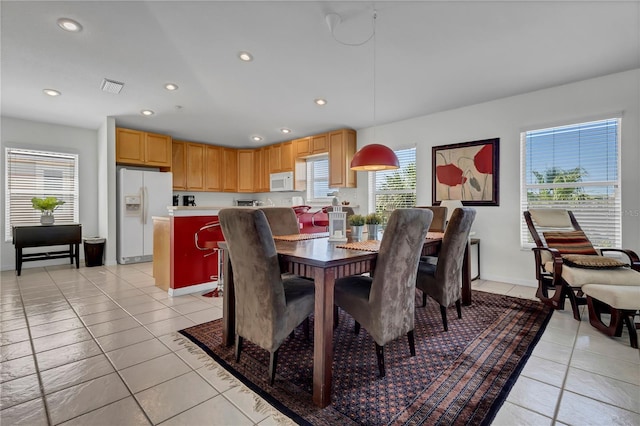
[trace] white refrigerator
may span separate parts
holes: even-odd
[[[144,262],[153,260],[153,223],[152,216],[168,216],[167,207],[172,205],[172,174],[168,172],[145,171],[122,168],[118,171],[117,188],[117,235],[117,261],[121,264]]]

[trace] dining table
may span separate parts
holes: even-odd
[[[329,241],[329,237],[315,238],[297,238],[291,235],[291,238],[274,237],[275,244],[282,272],[313,279],[315,288],[313,373],[313,403],[320,407],[327,407],[331,401],[332,368],[333,358],[333,324],[334,286],[337,279],[348,276],[374,272],[378,252],[369,250],[340,247],[346,244]],[[235,299],[232,264],[224,252],[227,248],[226,243],[220,241],[219,246],[225,255],[224,266],[223,329],[223,344],[231,346],[235,339]],[[463,268],[463,304],[471,304],[469,246],[467,246]],[[442,234],[429,234],[423,246],[422,255],[436,255],[442,242]],[[347,246],[355,241],[348,240]]]

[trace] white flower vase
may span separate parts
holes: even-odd
[[[43,214],[42,216],[41,214],[40,223],[43,225],[50,225],[54,224],[55,219],[53,215],[51,214]]]

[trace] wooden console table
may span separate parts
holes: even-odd
[[[49,225],[33,224],[31,225],[17,225],[13,226],[13,243],[15,247],[15,264],[17,275],[21,275],[22,262],[53,259],[65,258],[69,257],[71,265],[75,256],[76,268],[79,268],[79,246],[82,240],[82,232],[80,224],[55,224]],[[68,250],[64,250],[30,253],[23,254],[23,248],[54,246],[58,245],[69,245]]]

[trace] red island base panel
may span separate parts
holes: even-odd
[[[211,290],[217,286],[218,268],[218,253],[210,249],[218,247],[216,242],[225,240],[219,226],[209,226],[218,222],[218,216],[195,216],[179,217],[171,216],[171,220],[170,287],[169,294],[178,295],[199,291]],[[196,247],[196,233],[198,237],[198,245],[208,250],[201,250]],[[188,288],[186,287],[199,286],[196,288]]]

